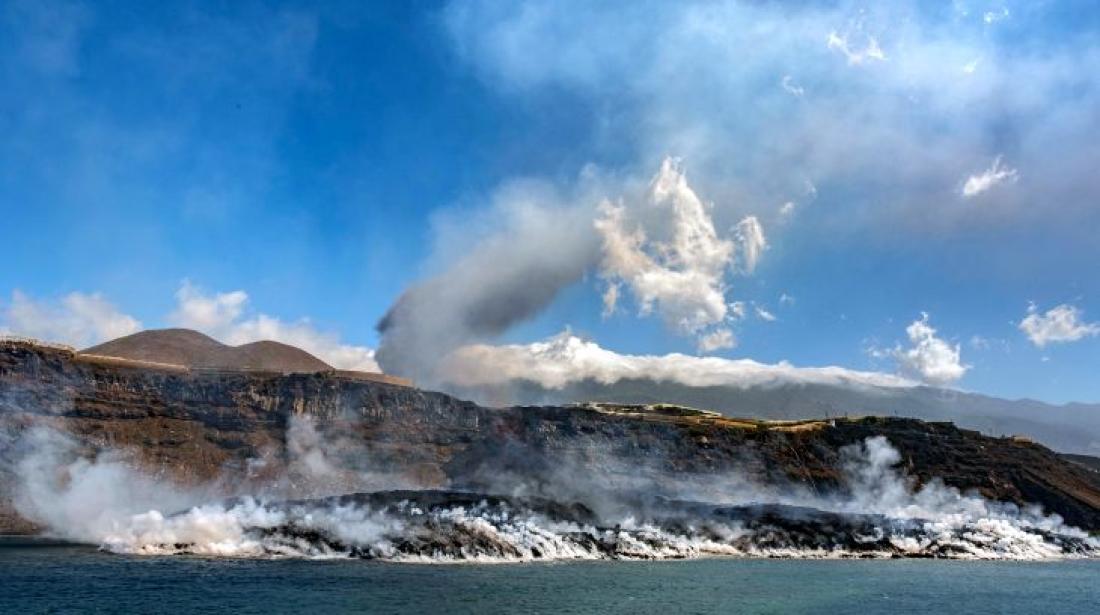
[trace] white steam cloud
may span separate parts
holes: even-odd
[[[282,503],[250,496],[219,502],[167,489],[164,482],[151,480],[117,453],[103,452],[93,461],[74,456],[72,439],[38,428],[19,442],[27,453],[20,465],[19,511],[46,525],[54,536],[98,545],[113,552],[150,555],[185,553],[225,557],[288,557],[327,558],[356,556],[403,561],[521,561],[541,559],[678,558],[717,555],[781,557],[942,556],[975,559],[1050,559],[1097,551],[1100,542],[1051,515],[958,492],[935,479],[918,488],[913,480],[897,470],[901,454],[882,436],[843,448],[844,492],[826,495],[791,486],[759,486],[735,476],[712,476],[712,482],[738,484],[740,496],[723,495],[720,488],[700,491],[694,482],[687,492],[669,491],[667,497],[704,496],[704,500],[729,507],[764,501],[853,515],[857,528],[862,515],[881,515],[875,527],[865,527],[846,539],[839,521],[831,518],[813,548],[800,539],[785,543],[781,530],[770,523],[761,533],[735,518],[703,517],[688,525],[675,513],[670,525],[645,510],[618,507],[586,521],[513,505],[492,504],[486,499],[470,505],[421,506],[408,501],[375,507],[361,500]],[[301,461],[321,476],[342,470],[309,452]],[[812,516],[802,507],[791,520],[803,529]],[[589,495],[604,502],[616,496],[603,492]]]

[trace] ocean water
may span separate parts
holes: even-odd
[[[134,556],[105,553],[92,546],[52,543],[36,539],[0,538],[0,613],[130,612],[153,613],[299,613],[303,612],[454,613],[522,612],[527,613],[862,613],[1096,613],[1100,607],[1100,561],[998,562],[923,560],[839,560],[711,559],[648,562],[618,561],[508,564],[401,564],[355,560],[236,559],[183,556]]]

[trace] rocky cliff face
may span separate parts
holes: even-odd
[[[229,493],[250,491],[277,483],[285,496],[311,496],[385,488],[440,488],[559,497],[572,495],[569,490],[644,490],[659,484],[674,484],[683,496],[695,489],[742,491],[749,488],[801,489],[817,495],[844,492],[845,448],[873,436],[885,436],[900,455],[902,467],[921,484],[938,477],[947,485],[1015,504],[1037,503],[1085,529],[1100,529],[1100,473],[1063,459],[1050,450],[1024,439],[992,438],[951,425],[899,418],[864,418],[782,423],[733,419],[675,407],[594,405],[590,406],[486,408],[448,396],[400,386],[350,380],[331,374],[264,375],[244,373],[191,373],[100,364],[66,352],[21,344],[0,345],[0,419],[9,443],[35,424],[48,424],[71,434],[89,451],[106,448],[127,451],[146,472],[187,485],[217,483]],[[10,464],[0,464],[0,532],[23,529],[9,502],[18,478]]]

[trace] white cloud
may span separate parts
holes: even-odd
[[[219,332],[215,337],[225,337],[223,341],[236,344],[240,342],[229,342],[227,332],[231,331],[243,312],[248,300],[248,295],[243,291],[237,291],[207,295],[186,280],[176,294],[177,304],[176,309],[169,317],[169,321],[181,326],[205,332]]]
[[[69,293],[56,302],[37,301],[17,290],[12,293],[11,303],[0,312],[0,333],[32,337],[47,341],[60,342],[81,348],[107,340],[137,332],[143,327],[138,320],[119,311],[98,293],[86,294],[78,292]]]
[[[605,319],[615,312],[618,300],[619,290],[619,284],[615,283],[611,283],[607,287],[602,296],[603,304],[603,309],[602,314]]]
[[[769,322],[773,322],[777,320],[777,317],[773,313],[769,311],[764,307],[758,305],[754,306],[757,317],[762,320]]]
[[[697,346],[698,351],[702,354],[712,353],[718,350],[734,348],[737,343],[732,331],[728,328],[722,327],[700,337]]]
[[[599,216],[594,224],[602,240],[601,276],[610,282],[604,295],[604,312],[613,311],[619,298],[619,282],[629,288],[638,303],[641,315],[657,312],[672,329],[682,334],[695,335],[723,321],[727,315],[725,275],[734,262],[735,243],[717,235],[706,204],[702,202],[688,184],[685,176],[675,160],[666,158],[650,184],[646,197],[640,203],[620,204],[604,201],[599,208]],[[758,244],[752,244],[746,250],[759,250]],[[758,252],[752,252],[753,265]]]
[[[1019,329],[1024,332],[1034,345],[1041,348],[1051,343],[1062,343],[1076,341],[1088,337],[1100,335],[1100,323],[1088,323],[1083,321],[1083,313],[1079,308],[1066,304],[1059,305],[1043,313],[1039,312],[1038,307],[1033,303],[1028,306],[1028,314],[1018,325]]]
[[[788,219],[793,215],[796,208],[796,204],[792,201],[787,201],[780,207],[779,212],[780,216],[784,219]]]
[[[747,274],[753,274],[763,252],[768,246],[762,226],[755,216],[747,216],[738,223],[735,232],[740,253],[741,271]]]
[[[923,312],[920,318],[912,323],[905,329],[912,347],[905,349],[898,347],[888,353],[897,360],[901,372],[906,375],[917,378],[929,384],[946,385],[956,382],[967,372],[970,367],[961,363],[961,347],[957,344],[953,346],[941,338],[936,337],[937,331],[929,325],[929,315]]]
[[[785,292],[780,295],[778,302],[782,306],[793,306],[795,303],[795,298],[791,295]]]
[[[1001,166],[1001,157],[997,156],[994,160],[992,166],[980,174],[969,176],[963,185],[962,193],[965,198],[971,198],[983,193],[1000,184],[1007,182],[1015,182],[1018,177],[1017,170]]]
[[[1046,228],[1092,221],[1097,181],[1093,131],[1080,129],[1097,121],[1094,95],[1066,96],[1066,92],[1095,93],[1100,45],[1096,36],[1046,37],[1024,48],[1005,37],[990,37],[982,13],[1000,10],[1000,5],[972,7],[966,20],[949,11],[927,12],[918,0],[883,3],[792,3],[695,0],[671,3],[514,2],[472,1],[452,2],[443,15],[457,52],[489,86],[506,95],[533,103],[559,92],[579,92],[591,105],[602,143],[619,143],[624,151],[621,167],[628,174],[670,152],[683,157],[720,208],[714,219],[745,215],[735,204],[792,200],[805,207],[797,192],[808,178],[829,192],[833,214],[819,221],[833,232],[860,232],[885,225],[908,236],[944,231],[973,233],[974,215],[986,215],[999,226],[1030,222]],[[944,197],[944,188],[960,192],[968,174],[984,170],[969,166],[1005,135],[1011,135],[1010,161],[1029,177],[991,209],[976,213]],[[781,87],[786,74],[814,104],[792,104],[792,93]],[[1059,216],[1030,205],[1036,202],[1058,203]],[[1028,9],[1043,24],[1051,7],[1044,5]],[[959,72],[978,57],[981,61],[974,74]]]
[[[781,87],[787,92],[796,97],[802,97],[805,92],[804,88],[794,83],[792,77],[789,75],[785,75],[781,81]]]
[[[827,48],[841,52],[847,59],[849,64],[854,65],[858,65],[870,60],[883,61],[887,59],[885,54],[880,47],[876,39],[872,36],[867,36],[865,46],[861,49],[857,50],[852,48],[849,44],[847,35],[843,36],[834,31],[829,34],[827,41]]]
[[[272,340],[295,346],[311,353],[337,368],[367,371],[379,371],[373,351],[366,347],[343,344],[334,334],[317,331],[306,318],[290,323],[262,313],[244,318],[249,296],[243,291],[209,294],[185,281],[176,294],[177,308],[168,318],[173,325],[199,330],[227,344],[236,345],[265,340]]]
[[[716,357],[697,357],[675,353],[664,355],[626,355],[602,348],[593,341],[581,339],[567,330],[557,335],[536,343],[498,346],[479,344],[462,347],[444,359],[443,372],[446,381],[459,386],[480,386],[505,384],[518,380],[529,380],[549,389],[557,389],[589,379],[607,385],[626,379],[647,379],[658,382],[671,382],[694,387],[725,386],[742,388],[796,383],[853,386],[914,387],[913,381],[890,374],[854,371],[838,367],[800,368],[785,362],[765,364],[748,359],[734,360]]]
[[[746,304],[742,301],[735,301],[729,304],[730,315],[733,320],[740,320],[744,318],[746,314]]]

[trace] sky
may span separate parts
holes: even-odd
[[[920,383],[1051,402],[1100,401],[1100,241],[1100,71],[1100,10],[1092,2],[650,2],[154,3],[7,0],[0,13],[0,219],[6,256],[0,268],[0,330],[83,346],[145,328],[188,325],[232,344],[267,338],[295,343],[342,367],[393,371],[428,383],[509,375],[558,384],[571,378],[603,377],[642,365],[681,378],[707,373],[835,374],[877,384]]]

